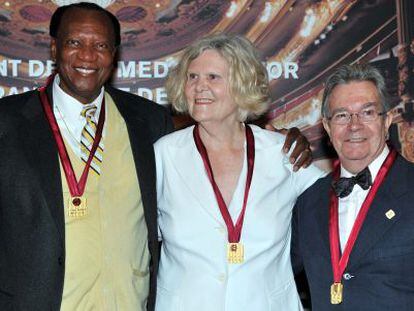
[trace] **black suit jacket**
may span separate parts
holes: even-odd
[[[63,199],[58,154],[53,135],[42,108],[37,91],[31,91],[23,94],[6,97],[0,100],[0,310],[59,310],[61,305],[65,267],[65,233]],[[118,109],[126,122],[140,187],[148,231],[149,249],[151,255],[150,274],[150,292],[148,303],[149,311],[154,308],[159,252],[157,237],[157,225],[155,173],[155,164],[152,144],[159,138],[172,130],[171,118],[165,109],[146,99],[107,86],[106,90],[112,97]],[[51,86],[47,93],[51,94]]]
[[[294,270],[299,271],[303,264],[310,288],[313,311],[330,310],[364,311],[377,310],[410,311],[414,310],[414,165],[398,155],[384,182],[380,187],[374,199],[350,256],[349,263],[341,280],[344,286],[343,301],[340,305],[330,305],[330,286],[333,281],[333,276],[330,259],[329,236],[329,193],[332,175],[322,178],[300,196],[294,210],[292,248],[292,255]],[[395,216],[389,220],[385,214],[391,209],[395,212]]]

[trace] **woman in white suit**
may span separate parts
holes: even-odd
[[[282,151],[284,136],[243,123],[248,118],[258,116],[266,111],[269,98],[268,80],[266,72],[251,43],[243,37],[220,34],[202,39],[186,48],[179,63],[170,74],[166,85],[169,98],[177,112],[188,112],[197,124],[161,138],[155,145],[160,236],[162,243],[156,302],[156,311],[259,311],[302,310],[296,288],[290,262],[290,225],[292,209],[297,197],[324,173],[314,167],[294,173],[288,158]]]

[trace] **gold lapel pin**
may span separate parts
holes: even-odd
[[[396,214],[395,213],[391,208],[390,210],[388,210],[385,214],[388,219],[392,219]]]

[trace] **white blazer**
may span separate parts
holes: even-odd
[[[200,155],[194,143],[193,126],[162,137],[155,145],[157,176],[158,212],[159,232],[162,243],[156,302],[156,311],[260,311],[302,310],[295,284],[290,261],[291,212],[297,197],[325,173],[313,166],[294,173],[286,155],[281,150],[285,139],[282,135],[251,126],[255,139],[255,161],[252,182],[241,237],[245,250],[245,259],[243,264],[228,264],[227,259],[227,228],[219,210],[213,190],[207,175]],[[228,208],[234,222],[241,211],[248,165],[245,162],[231,203]]]

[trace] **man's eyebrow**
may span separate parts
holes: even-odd
[[[376,106],[377,104],[377,102],[368,102],[364,104],[363,104],[361,108],[362,109],[368,108],[372,106]],[[334,113],[348,111],[345,107],[341,107],[341,108],[334,109],[332,112],[332,114]]]
[[[345,108],[337,108],[333,110],[332,109],[331,114],[332,114],[340,112],[344,112],[348,110]]]
[[[362,108],[367,108],[372,106],[376,106],[377,104],[377,102],[368,102],[364,104],[363,103]]]

